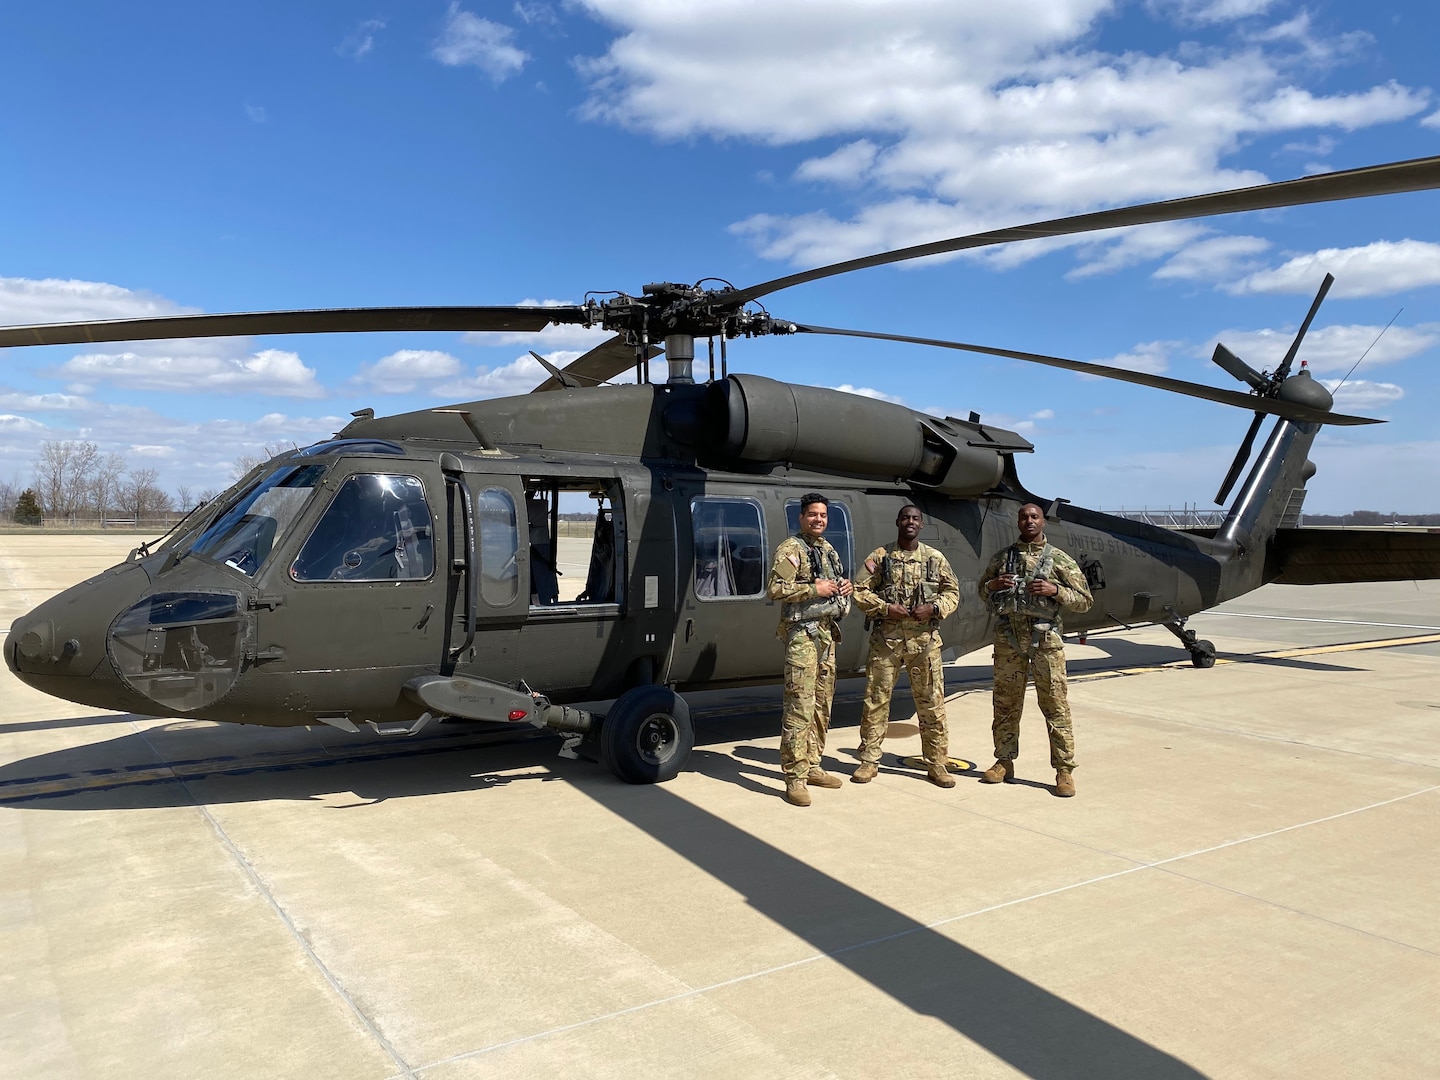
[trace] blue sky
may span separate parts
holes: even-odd
[[[0,26],[0,323],[327,306],[578,302],[585,292],[720,276],[740,285],[871,251],[1078,212],[1440,153],[1440,92],[1432,53],[1440,22],[1433,5],[1259,0],[767,1],[570,0],[563,3],[56,3],[5,6]],[[1144,229],[861,272],[768,296],[769,310],[796,321],[964,340],[1132,367],[1240,389],[1207,359],[1218,339],[1259,369],[1277,363],[1327,269],[1338,278],[1302,352],[1319,378],[1339,380],[1399,310],[1400,314],[1338,396],[1337,407],[1390,420],[1372,429],[1327,429],[1317,444],[1308,510],[1440,510],[1440,424],[1432,408],[1440,382],[1440,193],[1425,193]],[[39,441],[84,437],[194,491],[228,485],[236,458],[282,441],[313,442],[368,405],[382,414],[528,390],[544,377],[527,348],[566,362],[591,341],[554,328],[542,336],[350,335],[9,350],[0,360],[0,478],[27,479]],[[731,369],[883,396],[930,412],[981,415],[1024,432],[1038,447],[1020,471],[1034,491],[1106,508],[1209,503],[1250,417],[1231,408],[1007,361],[870,342],[784,338],[731,344]]]

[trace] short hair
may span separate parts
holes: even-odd
[[[1035,507],[1040,513],[1042,519],[1046,519],[1047,516],[1043,507],[1039,504],[1033,501],[1029,501],[1022,504],[1017,511],[1017,515],[1027,507]]]
[[[914,509],[923,519],[924,514],[920,507],[913,503],[906,503],[899,508],[896,519],[897,523],[906,510]]]
[[[828,509],[829,501],[826,496],[817,492],[810,492],[803,495],[800,500],[800,509],[802,513],[811,505],[817,503],[824,505]]]

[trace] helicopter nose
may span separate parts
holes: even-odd
[[[149,586],[149,575],[136,563],[110,569],[55,596],[25,615],[14,620],[4,646],[6,664],[22,681],[57,696],[72,697],[57,688],[56,679],[84,679],[94,674],[106,656],[106,635],[115,616],[135,601]]]

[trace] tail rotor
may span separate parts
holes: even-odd
[[[1313,302],[1282,362],[1271,374],[1258,372],[1221,344],[1217,344],[1212,360],[1234,378],[1249,385],[1258,397],[1291,400],[1328,410],[1333,403],[1330,393],[1311,379],[1304,368],[1296,375],[1303,376],[1303,385],[1296,382],[1286,383],[1299,348],[1334,280],[1333,275],[1327,273]],[[1257,411],[1215,498],[1215,503],[1223,505],[1251,455],[1255,439],[1266,413]]]

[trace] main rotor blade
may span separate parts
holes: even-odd
[[[566,376],[575,380],[577,384],[598,385],[634,367],[636,363],[636,352],[634,347],[626,344],[621,335],[615,335],[573,361],[562,370]],[[553,375],[534,388],[532,393],[556,390],[562,388],[562,382]],[[649,345],[646,354],[647,359],[652,359],[664,350]]]
[[[586,309],[574,306],[556,307],[402,307],[331,309],[169,316],[164,317],[0,327],[0,346],[73,344],[137,340],[220,337],[277,334],[340,333],[394,331],[492,331],[535,332],[552,323],[583,323]]]
[[[1303,422],[1314,422],[1344,426],[1382,423],[1382,420],[1340,414],[1278,399],[1270,399],[1181,380],[1045,355],[944,340],[797,324],[797,332],[811,333],[895,341],[1010,358],[1151,387]]]
[[[1300,346],[1312,322],[1335,279],[1332,274],[1327,272],[1320,288],[1282,363],[1274,374],[1274,380],[1277,385],[1287,377]]]
[[[1101,211],[922,244],[852,259],[792,274],[727,294],[727,299],[742,303],[799,284],[865,268],[935,255],[1025,240],[1091,232],[1138,225],[1430,189],[1440,187],[1440,155],[1305,177],[1298,179]]]
[[[1265,417],[1264,413],[1256,412],[1251,424],[1214,500],[1219,506],[1223,504],[1244,466],[1249,460],[1255,437]]]

